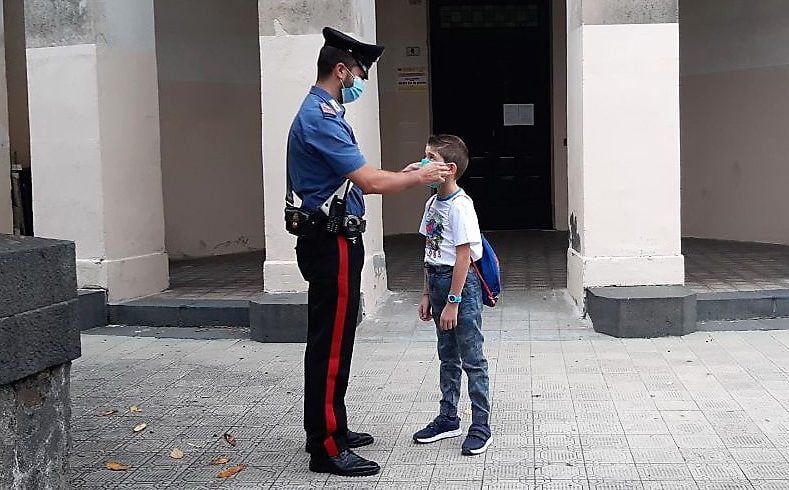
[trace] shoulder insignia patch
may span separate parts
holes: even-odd
[[[333,117],[337,115],[336,111],[328,104],[324,102],[320,102],[320,108],[325,117],[327,115]]]

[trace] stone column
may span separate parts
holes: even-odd
[[[71,361],[80,356],[80,339],[76,318],[77,301],[74,244],[67,242],[0,235],[0,356],[0,489],[70,489],[68,479],[68,454],[70,446],[70,419],[69,376]]]
[[[13,229],[11,194],[9,139],[8,104],[5,56],[0,56],[0,233],[11,233]],[[5,53],[4,17],[4,10],[0,2],[0,53]]]
[[[583,303],[586,288],[601,286],[635,286],[680,285],[684,283],[684,260],[681,252],[680,210],[679,82],[678,71],[679,49],[677,0],[639,0],[624,2],[609,0],[568,0],[568,113],[570,246],[568,252],[568,288],[577,302]]]
[[[25,3],[30,111],[31,155],[35,228],[36,235],[69,239],[76,242],[78,283],[82,287],[107,288],[110,302],[159,292],[168,286],[168,264],[164,244],[164,231],[153,0],[98,0],[87,2],[72,0],[33,0]]]
[[[293,0],[259,0],[263,129],[263,170],[266,258],[263,269],[265,295],[252,309],[253,338],[264,339],[262,321],[276,326],[279,333],[283,331],[280,321],[289,321],[287,330],[296,329],[295,336],[276,337],[280,340],[301,339],[306,329],[306,285],[298,270],[295,254],[295,239],[284,230],[283,212],[286,181],[285,167],[287,134],[292,120],[311,85],[315,84],[317,56],[323,43],[321,31],[324,26],[332,26],[366,42],[375,42],[375,2],[371,0],[344,0],[333,2],[305,2]],[[366,197],[368,229],[365,235],[366,259],[362,282],[365,307],[369,310],[375,306],[386,290],[386,280],[382,233],[381,196]],[[348,107],[347,117],[354,129],[362,151],[369,164],[380,167],[381,162],[378,111],[377,68],[373,68],[364,97]],[[283,317],[270,312],[270,307],[285,312]]]

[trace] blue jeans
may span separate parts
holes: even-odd
[[[433,318],[436,325],[438,354],[440,361],[440,386],[442,397],[440,404],[440,413],[450,417],[456,417],[460,393],[462,368],[468,378],[468,389],[472,407],[472,422],[488,425],[490,412],[488,364],[483,352],[484,337],[482,331],[482,296],[480,280],[472,267],[469,270],[462,293],[462,301],[459,307],[457,326],[453,330],[443,331],[439,328],[441,314],[446,304],[451,285],[453,268],[449,266],[433,266],[427,265],[427,278]]]

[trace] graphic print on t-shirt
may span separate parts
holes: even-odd
[[[436,258],[441,257],[440,247],[443,240],[444,240],[443,233],[445,227],[442,216],[440,213],[434,211],[431,206],[425,223],[426,235],[426,255],[431,258]]]

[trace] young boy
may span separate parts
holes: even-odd
[[[440,388],[442,396],[439,415],[425,428],[415,433],[413,438],[416,443],[430,443],[462,434],[457,410],[461,384],[461,365],[468,377],[468,390],[472,405],[472,423],[462,447],[463,455],[483,454],[493,440],[489,426],[489,389],[488,364],[483,352],[482,313],[482,296],[480,280],[471,264],[482,256],[481,236],[473,202],[456,183],[468,166],[468,149],[459,137],[451,135],[438,135],[429,137],[425,153],[428,160],[448,163],[451,172],[436,194],[427,201],[419,232],[426,237],[424,261],[426,271],[422,297],[418,309],[419,318],[424,321],[434,320],[437,328],[437,348],[440,361]]]

